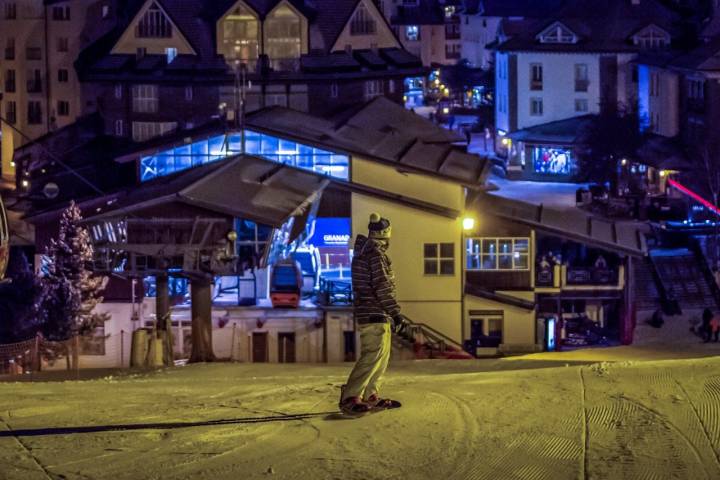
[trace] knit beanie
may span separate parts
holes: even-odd
[[[391,228],[390,221],[376,213],[373,213],[370,215],[368,227],[369,233],[369,238],[380,239],[387,239],[391,237]]]

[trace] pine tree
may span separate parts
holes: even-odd
[[[78,335],[85,335],[93,333],[95,329],[111,317],[107,314],[101,314],[93,311],[96,305],[103,301],[101,294],[106,282],[106,277],[94,276],[88,267],[93,257],[93,249],[88,232],[80,223],[82,219],[80,209],[73,203],[63,212],[57,240],[52,239],[46,253],[48,258],[47,271],[41,280],[42,288],[41,299],[39,303],[39,314],[41,318],[43,335],[49,340],[62,341]]]

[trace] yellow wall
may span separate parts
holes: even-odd
[[[461,317],[460,313],[461,285],[460,241],[461,229],[461,220],[448,218],[373,197],[352,193],[352,234],[353,242],[358,233],[367,235],[367,226],[370,213],[375,212],[390,220],[392,227],[392,236],[388,253],[391,259],[397,282],[397,296],[404,313],[414,321],[425,323],[457,341],[460,340]],[[455,275],[424,275],[423,253],[424,243],[453,243],[455,247]]]
[[[135,38],[135,27],[147,10],[152,4],[153,0],[148,0],[125,31],[110,53],[117,54],[130,54],[135,55],[139,47],[146,48],[146,54],[166,54],[166,48],[176,48],[178,54],[190,54],[195,55],[196,53],[175,24],[173,23],[172,38]],[[172,24],[171,16],[167,15],[168,18]],[[163,7],[158,3],[161,9]]]
[[[535,312],[527,310],[491,300],[469,295],[465,295],[465,334],[469,339],[470,333],[470,327],[469,310],[501,310],[504,312],[503,319],[503,339],[502,341],[504,345],[529,346],[536,344],[535,331]]]
[[[4,122],[0,122],[1,132],[2,132],[1,143],[2,148],[1,152],[2,166],[2,174],[3,178],[14,181],[15,177],[15,168],[12,164],[14,148],[15,148],[14,133],[12,129]]]
[[[351,16],[332,48],[332,51],[341,51],[345,50],[346,45],[352,45],[352,49],[389,48],[401,48],[399,43],[373,2],[369,0],[362,0],[356,8],[363,4],[370,15],[374,18],[376,25],[376,33],[372,35],[350,35],[350,21],[355,13]]]
[[[373,161],[367,160],[353,156],[351,170],[352,182],[369,186],[397,194],[431,203],[462,212],[464,205],[464,188],[459,184],[425,175],[413,173],[401,173],[396,168]]]

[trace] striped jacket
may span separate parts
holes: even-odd
[[[400,313],[400,308],[396,300],[395,281],[390,260],[386,254],[384,245],[363,235],[358,235],[354,247],[354,256],[352,262],[352,283],[354,302],[354,312],[356,321],[360,324],[389,322],[392,317]]]

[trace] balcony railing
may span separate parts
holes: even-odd
[[[544,266],[537,265],[535,275],[535,286],[539,288],[596,288],[598,287],[623,288],[624,267],[612,268],[580,267],[576,267],[561,265]]]
[[[543,84],[542,80],[531,80],[530,85],[530,89],[536,91],[543,90]]]

